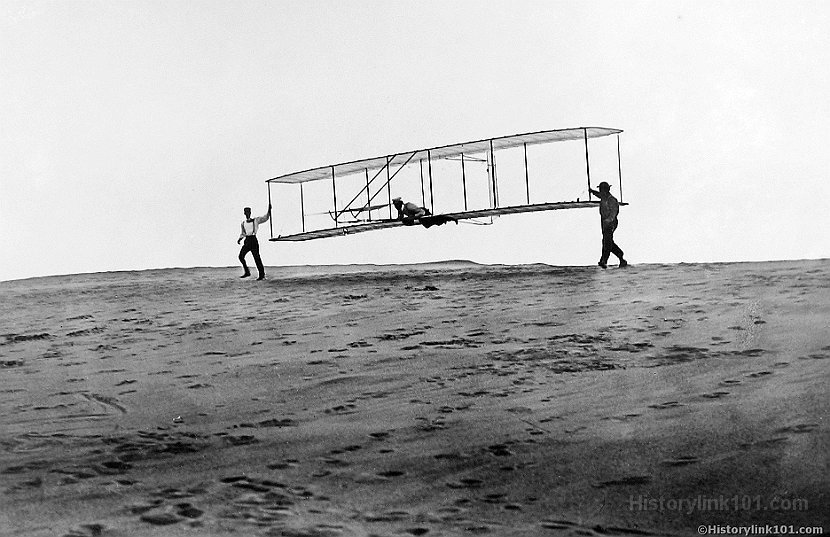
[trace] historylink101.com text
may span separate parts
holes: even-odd
[[[791,498],[775,496],[767,499],[759,495],[726,495],[710,496],[702,495],[679,498],[668,498],[661,496],[654,497],[646,495],[631,495],[629,499],[629,511],[655,511],[660,512],[671,511],[691,514],[695,512],[728,511],[805,511],[809,510],[809,502],[802,498]]]

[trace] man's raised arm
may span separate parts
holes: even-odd
[[[263,216],[257,218],[258,223],[260,224],[264,223],[268,221],[271,215],[271,213],[272,207],[270,203],[268,209],[267,213]]]

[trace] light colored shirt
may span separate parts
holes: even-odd
[[[250,220],[243,220],[241,224],[241,233],[239,238],[242,239],[249,236],[255,236],[258,230],[259,225],[268,221],[270,216],[270,212],[263,216],[253,218]]]

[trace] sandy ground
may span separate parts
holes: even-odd
[[[828,403],[830,364],[830,260],[774,263],[650,266],[623,269],[479,266],[463,263],[407,267],[271,268],[266,283],[237,279],[237,269],[192,269],[56,277],[0,283],[0,534],[46,536],[241,535],[272,536],[551,535],[696,535],[698,526],[789,525],[830,530]]]

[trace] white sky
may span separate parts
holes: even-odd
[[[823,1],[680,2],[430,1],[2,1],[0,14],[0,280],[52,274],[173,267],[235,265],[243,205],[262,215],[268,205],[265,179],[303,169],[401,151],[540,130],[586,126],[620,127],[625,201],[616,238],[632,263],[830,258],[828,119],[830,115],[830,3]],[[594,264],[599,257],[600,235],[596,210],[584,209],[502,217],[492,226],[450,225],[435,229],[401,229],[293,244],[267,242],[268,229],[259,231],[265,265],[415,262],[457,258],[489,263]]]

